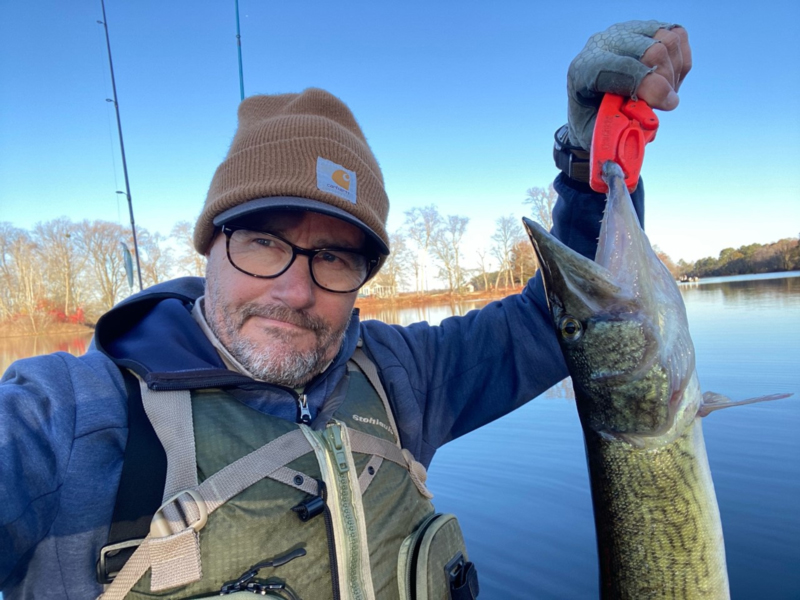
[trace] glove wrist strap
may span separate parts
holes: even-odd
[[[579,182],[588,183],[590,176],[590,152],[569,143],[568,126],[564,125],[557,130],[555,134],[555,140],[553,152],[554,160],[557,168],[563,172],[569,178]]]

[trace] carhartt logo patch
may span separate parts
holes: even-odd
[[[341,166],[325,158],[318,157],[316,169],[317,179],[317,186],[319,190],[333,194],[354,204],[356,203],[357,193],[357,188],[356,173]]]

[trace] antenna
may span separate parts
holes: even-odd
[[[143,288],[138,246],[131,195],[123,139],[119,108],[116,89],[109,35],[106,19],[104,0],[100,0],[103,14],[103,21],[97,21],[104,26],[107,45],[113,95],[113,100],[107,99],[108,102],[113,102],[115,107],[122,161],[125,184],[126,189],[125,194],[127,198],[129,210],[137,272],[140,292]]]
[[[241,41],[239,17],[239,11],[238,0],[235,0],[236,24],[236,35],[238,55],[239,78],[240,90],[240,99],[244,101],[244,92],[243,75],[242,58]]]

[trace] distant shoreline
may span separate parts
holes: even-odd
[[[355,307],[367,311],[372,311],[390,308],[399,308],[425,306],[436,306],[452,304],[462,302],[472,302],[484,300],[496,300],[521,291],[523,287],[517,287],[497,290],[492,290],[459,294],[452,294],[448,292],[417,293],[405,293],[393,298],[361,297],[357,298]],[[36,332],[31,332],[24,322],[17,321],[10,323],[0,323],[0,339],[6,339],[10,338],[76,334],[89,334],[94,331],[94,327],[85,324],[53,323],[46,325]]]
[[[29,337],[77,334],[91,334],[95,328],[82,324],[58,323],[49,325],[36,332],[32,332],[17,323],[7,324],[0,324],[0,338],[5,339],[19,337]]]
[[[474,302],[484,300],[495,300],[504,298],[510,295],[520,293],[524,287],[519,286],[495,290],[485,290],[474,292],[466,292],[461,294],[446,292],[420,293],[406,293],[393,297],[358,297],[354,307],[369,311],[389,308],[396,308],[446,305],[461,302]]]
[[[394,297],[358,297],[354,307],[370,312],[384,309],[407,308],[426,306],[440,306],[464,302],[474,302],[498,300],[521,292],[524,287],[517,287],[494,290],[487,290],[458,294],[446,292],[404,293]],[[0,339],[20,337],[32,337],[48,335],[91,334],[94,330],[93,326],[83,324],[61,323],[52,323],[33,333],[26,329],[25,325],[18,322],[0,324]],[[761,279],[792,277],[800,277],[800,271],[777,272],[733,275],[729,276],[704,277],[696,281],[678,283],[688,287],[693,285],[719,283],[746,278]]]

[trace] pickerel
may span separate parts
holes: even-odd
[[[700,418],[716,408],[783,397],[776,395],[735,402],[716,394],[701,394],[695,370],[695,354],[683,301],[675,280],[654,253],[638,221],[619,166],[610,160],[603,167],[603,177],[610,189],[594,262],[567,248],[534,222],[524,219],[540,263],[549,307],[573,385],[584,436],[591,486],[599,555],[602,599],[694,598],[706,600],[730,598],[721,521],[704,444]]]

